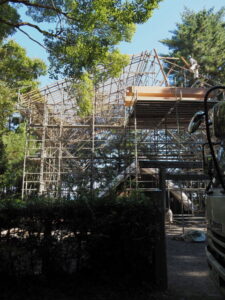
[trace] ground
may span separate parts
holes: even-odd
[[[182,226],[178,225],[171,225],[167,227],[167,249],[168,271],[168,290],[166,294],[158,298],[172,300],[198,300],[202,299],[207,300],[220,300],[224,299],[211,279],[209,275],[205,252],[205,243],[197,243],[173,240],[173,237],[182,234],[183,230]],[[206,231],[204,224],[199,224],[199,227],[193,226],[184,228],[184,232],[190,229],[198,229]]]

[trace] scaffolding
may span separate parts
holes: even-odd
[[[167,186],[167,190],[178,189],[189,189],[187,193],[194,195],[203,188],[207,179],[203,173],[201,149],[205,139],[204,127],[193,135],[187,134],[187,125],[195,111],[202,110],[204,93],[209,85],[208,79],[203,77],[197,82],[193,82],[193,74],[178,58],[161,57],[153,50],[130,56],[130,63],[123,71],[119,78],[112,78],[95,87],[91,114],[84,117],[80,116],[78,99],[71,80],[65,80],[35,91],[20,96],[21,113],[26,117],[27,125],[27,134],[24,164],[22,195],[24,197],[34,194],[58,197],[74,198],[85,190],[104,196],[110,189],[117,189],[121,192],[135,190],[154,190],[159,188],[159,177],[160,161],[166,161],[166,180],[180,181],[181,175],[185,175],[182,182],[171,187]],[[156,170],[154,174],[149,173],[150,168]],[[179,162],[185,164],[181,168]],[[173,160],[174,165],[169,164]]]

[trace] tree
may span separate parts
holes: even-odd
[[[17,94],[19,89],[25,91],[38,86],[37,78],[41,75],[46,74],[46,66],[42,60],[38,59],[32,59],[26,56],[26,51],[14,41],[9,41],[6,43],[2,42],[0,45],[0,109],[1,113],[0,126],[0,137],[9,129],[7,125],[9,117],[14,111],[17,100]]]
[[[225,23],[224,19],[225,13],[225,9],[221,8],[218,12],[214,12],[214,9],[207,10],[205,9],[196,13],[187,9],[186,8],[182,16],[182,23],[176,24],[176,30],[172,31],[172,38],[161,40],[161,43],[167,46],[170,51],[169,56],[182,57],[188,59],[188,55],[194,56],[200,66],[199,73],[200,71],[200,77],[204,77],[215,83],[225,83],[225,54],[224,50],[225,42]]]
[[[4,42],[4,39],[0,43],[0,112],[1,116],[0,121],[0,193],[6,195],[10,191],[14,192],[20,188],[21,188],[21,183],[23,167],[23,162],[25,141],[25,137],[23,124],[18,125],[13,122],[17,119],[14,115],[16,108],[18,98],[17,93],[20,88],[20,92],[30,90],[38,85],[37,77],[46,73],[46,65],[39,59],[32,59],[26,56],[26,50],[13,41]],[[6,30],[4,34],[6,35]]]
[[[0,29],[0,41],[1,41],[9,35],[14,33],[16,30],[17,29],[13,26],[9,26],[4,20],[13,21],[16,23],[19,21],[19,15],[16,9],[7,4],[4,0],[2,3],[0,1],[0,19],[4,17],[3,22],[0,21],[1,24]]]
[[[23,167],[24,153],[26,138],[25,128],[24,124],[20,124],[20,125],[17,129],[13,131],[9,131],[5,134],[4,134],[2,138],[3,142],[4,158],[4,172],[0,173],[0,188],[4,188],[4,194],[14,194],[21,191],[22,183]]]
[[[135,29],[135,24],[139,24],[147,21],[150,17],[153,11],[161,0],[135,0],[131,1],[109,0],[55,0],[54,2],[50,0],[0,0],[1,13],[0,14],[0,22],[8,33],[15,29],[22,31],[27,34],[24,30],[27,26],[31,27],[42,33],[45,39],[44,43],[49,53],[51,73],[52,77],[56,77],[60,73],[68,77],[75,77],[82,76],[83,72],[94,73],[99,73],[99,68],[110,76],[114,75],[114,64],[116,69],[120,69],[124,66],[124,57],[114,48],[120,41],[130,41]],[[18,13],[17,5],[21,5],[27,7],[27,14],[33,19],[32,23],[22,20]],[[49,29],[46,29],[46,24],[49,24]],[[40,23],[45,22],[43,27]],[[125,61],[127,62],[126,56]]]
[[[42,60],[37,58],[32,59],[26,56],[26,52],[24,48],[23,48],[14,41],[11,40],[6,43],[2,43],[0,46],[0,80],[6,83],[8,87],[13,88],[20,88],[24,86],[37,86],[38,82],[37,81],[38,77],[46,74],[46,66]]]

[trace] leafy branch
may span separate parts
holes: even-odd
[[[37,25],[27,22],[22,22],[14,23],[6,20],[2,18],[0,18],[0,22],[4,24],[18,29],[23,26],[27,26],[31,27],[35,29],[41,33],[46,36],[53,37],[54,37],[63,41],[65,41],[65,39],[64,39],[57,34],[51,33],[47,31],[42,29]]]
[[[0,2],[0,5],[7,3],[12,3],[23,4],[30,7],[40,8],[44,9],[51,10],[64,16],[67,18],[73,19],[69,16],[69,14],[65,12],[64,12],[60,9],[55,6],[44,5],[40,3],[34,2],[30,2],[26,0],[5,0]]]

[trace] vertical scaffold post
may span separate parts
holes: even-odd
[[[26,192],[27,194],[26,181],[26,163],[28,147],[28,137],[27,122],[25,122],[25,133],[26,135],[25,140],[24,153],[23,170],[22,187],[22,198],[23,200]]]
[[[180,190],[181,194],[181,198],[182,212],[182,231],[183,235],[185,230],[184,229],[185,226],[184,221],[184,208],[183,197],[183,193],[182,186]]]
[[[138,172],[139,174],[138,169],[138,155],[137,138],[137,125],[136,110],[134,112],[134,127],[135,133],[134,131],[134,136],[135,142],[134,140],[135,152],[135,190],[137,196],[138,186]]]
[[[62,112],[60,115],[60,125],[59,138],[59,142],[58,159],[58,165],[57,182],[57,195],[58,197],[62,196],[61,185],[61,177],[62,161],[62,142],[63,126],[63,121]]]
[[[91,138],[92,142],[91,147],[91,180],[90,184],[91,196],[92,200],[94,196],[94,163],[95,145],[95,114],[96,96],[96,86],[94,89],[94,96],[92,102],[92,122],[91,131],[92,129]]]
[[[41,154],[40,167],[40,171],[39,190],[39,195],[42,195],[45,190],[46,192],[46,184],[44,176],[44,170],[46,153],[46,149],[45,145],[46,141],[46,132],[48,121],[48,113],[47,104],[45,101],[43,106],[44,110],[43,115],[42,129],[41,148]]]
[[[27,195],[28,193],[27,188],[28,190],[27,183],[27,175],[26,170],[27,158],[29,150],[30,131],[31,119],[31,113],[32,115],[31,108],[31,100],[29,96],[28,106],[29,108],[29,117],[28,119],[25,123],[25,142],[24,153],[23,170],[22,187],[22,194],[21,196],[23,200],[26,194]],[[18,92],[18,98],[20,101],[20,89]]]

